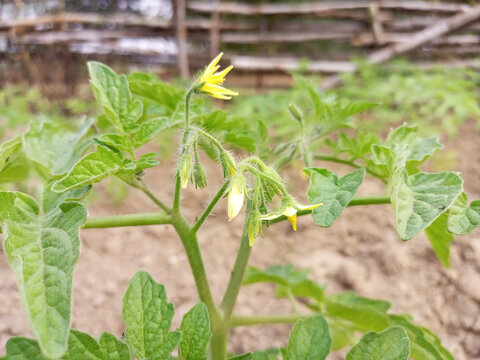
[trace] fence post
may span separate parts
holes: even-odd
[[[186,78],[190,76],[188,55],[187,42],[186,10],[186,0],[174,0],[175,8],[175,16],[176,34],[178,50],[178,64],[181,77]]]

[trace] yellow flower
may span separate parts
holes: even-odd
[[[225,76],[230,72],[233,67],[232,65],[220,72],[215,72],[221,67],[217,65],[224,53],[220,53],[203,71],[200,78],[198,79],[197,84],[201,85],[198,90],[218,99],[222,99],[229,100],[233,96],[239,95],[237,94],[239,93],[225,88],[221,86],[225,80]]]
[[[312,205],[308,205],[304,206],[297,203],[289,203],[283,205],[280,209],[272,213],[260,216],[262,221],[272,220],[284,215],[286,216],[288,220],[291,224],[294,231],[298,230],[296,225],[297,219],[297,211],[302,210],[312,210],[318,207],[323,205],[323,203],[320,203]]]
[[[228,193],[228,215],[230,221],[239,214],[244,202],[245,194],[245,179],[242,175],[238,174],[233,177],[232,182],[230,189]]]

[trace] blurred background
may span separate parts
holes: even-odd
[[[431,160],[428,171],[461,170],[469,200],[480,199],[480,101],[480,4],[476,1],[380,0],[261,0],[257,1],[143,0],[0,0],[0,142],[23,130],[31,122],[45,120],[75,122],[82,116],[101,114],[89,89],[86,61],[97,60],[111,66],[117,73],[148,72],[181,87],[221,51],[225,53],[222,64],[233,64],[235,69],[228,77],[226,86],[241,93],[228,104],[198,98],[200,109],[228,108],[228,120],[236,130],[223,135],[226,145],[237,150],[256,153],[297,130],[298,125],[287,112],[290,101],[311,106],[307,89],[318,91],[324,101],[369,101],[382,104],[355,118],[359,129],[384,136],[390,127],[406,122],[419,125],[422,134],[440,134],[446,149]],[[451,250],[451,270],[441,266],[424,235],[403,244],[394,230],[392,206],[379,206],[367,211],[350,207],[331,228],[321,230],[305,216],[297,234],[284,223],[256,242],[251,264],[261,268],[290,262],[297,267],[311,267],[313,279],[329,284],[328,291],[352,290],[364,296],[387,299],[395,304],[394,311],[412,313],[417,321],[435,331],[457,360],[480,360],[480,250],[479,231],[457,239]],[[131,276],[142,268],[164,284],[180,318],[197,300],[186,258],[170,227],[139,227],[122,229],[82,230],[82,251],[75,277],[73,326],[96,336],[105,330],[120,335],[123,330],[121,319],[121,298]],[[226,210],[222,208],[199,236],[216,297],[223,292],[241,231],[241,223],[226,222]],[[23,315],[14,278],[4,255],[0,253],[0,293],[4,295],[0,309],[0,355],[9,336],[29,335],[29,327]],[[142,195],[131,194],[115,177],[99,185],[88,202],[90,215],[154,211]],[[241,328],[233,330],[231,349],[239,352],[286,344],[289,326]],[[277,313],[290,308],[288,303],[274,298],[273,287],[248,287],[239,300],[239,313]],[[175,150],[162,134],[150,150],[162,152],[162,165],[147,172],[153,188],[165,198],[170,197],[170,180],[174,175]],[[203,192],[187,188],[187,215],[195,216],[199,206],[209,200],[221,175],[212,164],[209,170],[209,187]],[[286,178],[295,185],[295,192],[302,200],[307,181],[300,176],[301,166],[294,163],[285,169]],[[374,194],[384,190],[383,185],[370,180],[361,187],[360,195]],[[0,172],[0,183],[13,183],[21,172],[18,168]],[[256,144],[259,120],[267,125],[266,143]],[[317,164],[343,175],[351,169],[336,164]],[[164,132],[173,139],[177,133],[169,129]]]

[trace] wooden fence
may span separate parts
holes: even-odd
[[[46,47],[62,45],[75,52],[74,44],[83,44],[93,41],[101,42],[104,48],[113,49],[123,39],[158,38],[169,39],[177,44],[175,54],[168,59],[153,48],[137,49],[130,52],[123,50],[122,55],[141,57],[150,61],[176,65],[182,75],[187,76],[191,68],[196,68],[217,54],[219,50],[225,50],[230,60],[238,70],[261,72],[283,72],[297,69],[301,66],[307,71],[331,74],[356,71],[357,67],[351,60],[352,56],[363,58],[368,62],[377,63],[385,62],[398,55],[405,54],[420,66],[427,67],[440,62],[448,66],[465,65],[476,66],[480,47],[480,6],[453,2],[401,1],[366,1],[362,0],[350,1],[266,2],[255,4],[248,2],[181,0],[173,0],[175,12],[172,19],[149,19],[123,13],[104,15],[89,13],[63,13],[29,19],[10,19],[0,23],[0,37],[8,46],[3,49],[8,52],[27,48],[31,51],[40,51]],[[333,86],[338,83],[338,77],[332,76],[325,86]]]

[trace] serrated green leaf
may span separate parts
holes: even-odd
[[[122,164],[121,158],[111,150],[106,147],[98,145],[96,152],[87,155],[78,161],[72,169],[61,179],[55,182],[53,186],[53,191],[61,192],[93,184],[99,182],[110,175],[114,174],[121,168]]]
[[[461,193],[457,198],[449,209],[448,216],[448,231],[449,231],[455,234],[465,234],[473,231],[476,227],[480,225],[480,200],[472,201],[469,207],[467,204],[467,197],[466,193]]]
[[[360,113],[379,105],[378,103],[366,102],[351,102],[342,107],[340,113],[343,118],[348,118],[352,116]]]
[[[336,294],[326,298],[326,315],[335,319],[343,319],[355,324],[357,330],[362,331],[371,331],[369,330],[381,331],[389,325],[389,320],[386,313],[391,305],[386,301],[370,299],[358,296],[352,292],[347,292],[345,293]]]
[[[369,166],[374,165],[378,170],[376,171],[380,173],[385,178],[390,178],[393,173],[394,173],[395,169],[395,163],[396,161],[394,152],[389,148],[381,145],[373,144],[371,148],[373,159],[369,162]]]
[[[270,282],[278,284],[287,286],[291,284],[295,284],[305,279],[310,270],[307,269],[295,270],[292,264],[288,264],[286,265],[278,265],[272,266],[264,271],[260,269],[253,267],[248,268],[244,277],[243,284],[246,285],[261,282]]]
[[[123,151],[126,152],[130,152],[132,148],[132,145],[129,137],[117,134],[113,134],[107,133],[109,134],[104,134],[98,139],[94,138],[93,141],[100,145],[108,147],[111,150],[119,154]]]
[[[165,116],[160,118],[155,118],[145,122],[140,125],[139,129],[135,135],[134,143],[135,149],[147,143],[153,138],[162,130],[168,127],[168,120]]]
[[[321,360],[326,358],[330,351],[332,341],[329,334],[328,324],[321,314],[309,317],[303,318],[295,323],[291,332],[286,351],[285,350],[284,360]]]
[[[4,250],[16,277],[25,312],[32,326],[33,331],[39,341],[43,352],[46,356],[54,358],[59,357],[66,351],[68,334],[70,326],[72,282],[73,272],[79,253],[79,241],[78,228],[85,223],[87,214],[85,209],[81,204],[74,202],[64,202],[55,207],[47,207],[45,214],[41,216],[39,207],[33,198],[25,194],[17,192],[0,192],[0,221],[4,234]]]
[[[405,330],[399,327],[390,327],[380,333],[370,332],[364,335],[359,342],[348,353],[345,360],[407,360],[410,352],[410,341]]]
[[[439,338],[426,328],[412,324],[410,317],[403,315],[389,315],[390,321],[392,325],[397,325],[403,328],[407,333],[410,339],[411,345],[411,350],[410,357],[415,360],[454,360],[454,357],[442,345]]]
[[[100,347],[105,354],[105,360],[131,360],[130,352],[126,344],[120,342],[116,337],[111,334],[107,333],[102,333],[99,343]]]
[[[89,335],[80,331],[72,329],[68,340],[68,352],[64,358],[71,360],[111,360],[107,356],[106,352],[102,349],[95,339]]]
[[[164,82],[155,75],[153,74],[133,73],[128,76],[128,79],[132,93],[146,100],[159,104],[166,109],[165,115],[168,115],[174,112],[177,107],[183,100],[183,91],[171,85]]]
[[[252,358],[252,353],[248,353],[244,354],[230,357],[229,356],[228,360],[251,360]]]
[[[180,328],[182,334],[179,349],[179,359],[184,360],[206,360],[205,353],[212,334],[210,330],[210,321],[208,311],[206,305],[203,303],[197,303],[189,312],[184,315]]]
[[[166,293],[164,287],[155,282],[149,274],[145,272],[137,272],[131,280],[128,288],[123,300],[123,310],[122,314],[123,320],[126,326],[126,338],[129,345],[133,350],[137,358],[153,360],[167,360],[172,351],[179,343],[181,333],[177,331],[173,332],[169,331],[174,312],[173,304],[168,303]]]
[[[406,172],[402,172],[394,178],[394,186],[392,198],[392,202],[396,218],[396,225],[397,231],[401,239],[408,240],[426,228],[441,214],[449,207],[462,191],[463,181],[459,175],[453,172],[427,173],[422,172],[409,176]]]
[[[11,337],[7,342],[6,347],[6,351],[7,355],[4,359],[13,360],[48,360],[44,357],[36,340],[27,338],[19,337]]]
[[[84,137],[91,125],[91,120],[88,120],[79,126],[76,131],[69,131],[63,126],[56,123],[46,122],[35,122],[30,125],[30,130],[23,135],[23,148],[28,158],[44,166],[52,175],[58,175],[66,173],[77,162],[85,148],[86,144],[79,144],[80,140]]]
[[[98,62],[88,62],[88,67],[91,87],[98,102],[103,108],[108,119],[115,127],[119,134],[128,134],[136,131],[138,128],[137,120],[142,116],[143,110],[143,106],[141,101],[133,99],[130,90],[128,81],[126,75],[118,75],[110,68]]]
[[[444,266],[448,268],[450,267],[450,261],[449,257],[450,253],[450,243],[454,241],[454,236],[447,230],[448,213],[443,213],[429,226],[425,229],[425,233],[430,242],[433,249],[435,253]]]
[[[331,226],[351,200],[357,191],[365,176],[365,169],[359,169],[340,178],[337,175],[326,169],[314,168],[308,168],[304,170],[310,177],[310,184],[307,194],[309,202],[313,204],[323,203],[323,205],[313,210],[312,215],[316,224],[323,227],[327,227]]]

